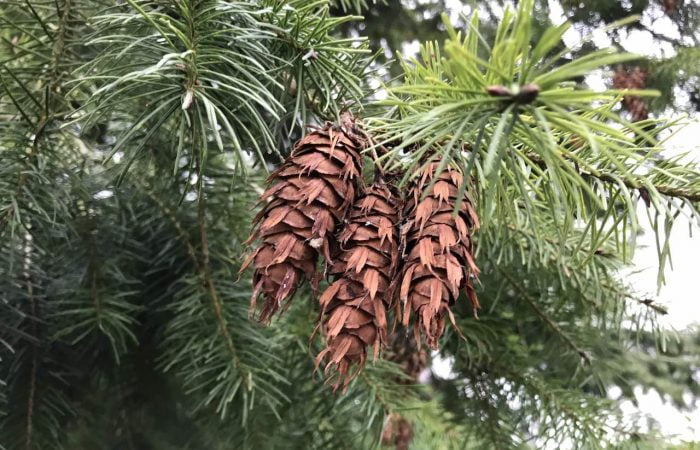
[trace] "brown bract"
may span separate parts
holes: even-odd
[[[430,348],[437,348],[439,339],[444,331],[446,314],[455,325],[450,307],[455,303],[461,290],[465,292],[475,309],[480,307],[472,283],[479,272],[473,257],[472,232],[479,227],[478,217],[467,194],[463,195],[455,216],[453,213],[461,185],[464,181],[461,172],[452,167],[447,167],[437,176],[438,162],[431,162],[423,167],[410,188],[403,215],[408,219],[402,230],[405,250],[403,271],[401,275],[400,298],[403,305],[403,325],[408,326],[412,313],[414,317],[414,333],[419,343],[421,334]]]
[[[241,272],[252,264],[254,268],[251,309],[255,310],[257,297],[262,294],[265,300],[259,315],[260,322],[268,323],[276,312],[289,306],[289,301],[300,284],[305,280],[312,281],[315,290],[319,277],[316,267],[320,253],[324,256],[327,264],[331,264],[331,250],[335,245],[335,235],[355,197],[361,177],[360,139],[353,131],[352,121],[346,121],[342,128],[329,124],[307,135],[297,142],[290,156],[267,180],[272,185],[261,195],[260,202],[269,201],[254,219],[255,229],[246,243],[261,237],[262,242],[248,257],[242,266]]]
[[[381,181],[366,189],[355,201],[346,225],[339,235],[340,250],[329,272],[337,278],[320,297],[322,330],[326,338],[326,347],[316,358],[317,367],[324,357],[328,358],[326,373],[335,367],[337,374],[334,387],[346,386],[365,364],[367,357],[367,348],[372,346],[375,359],[381,346],[387,342],[387,312],[394,306],[392,281],[399,261],[399,237],[397,229],[399,209],[397,198]],[[352,364],[357,364],[357,370],[351,373]]]

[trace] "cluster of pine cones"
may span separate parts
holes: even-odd
[[[360,130],[352,117],[345,114],[340,125],[328,124],[311,132],[297,142],[290,156],[269,178],[270,187],[262,195],[260,201],[266,202],[254,220],[255,228],[248,242],[260,239],[260,244],[244,262],[241,272],[251,265],[254,269],[251,308],[255,311],[258,297],[262,295],[264,300],[258,319],[267,324],[275,314],[287,308],[296,289],[305,281],[309,281],[316,296],[321,279],[328,278],[329,285],[318,298],[320,305],[319,327],[325,337],[326,347],[317,355],[316,364],[326,361],[326,373],[336,386],[345,387],[364,366],[370,347],[375,358],[388,341],[389,322],[400,322],[407,328],[412,322],[416,341],[420,346],[421,338],[432,348],[436,348],[447,318],[455,325],[451,308],[463,290],[475,308],[479,307],[473,286],[478,270],[473,258],[472,231],[478,228],[478,219],[468,195],[461,171],[449,165],[439,170],[439,161],[429,159],[412,179],[404,198],[391,183],[392,177],[377,171],[373,185],[366,186],[363,181],[361,152],[370,145],[369,137]],[[455,205],[458,196],[462,198],[460,206]],[[323,262],[322,269],[317,268],[320,258]]]

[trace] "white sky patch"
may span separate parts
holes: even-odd
[[[608,89],[609,74],[605,73],[606,72],[601,69],[592,72],[586,76],[585,81],[589,88],[594,91],[598,92],[602,92]]]
[[[632,53],[659,58],[673,56],[675,51],[670,43],[666,42],[660,42],[653,37],[648,31],[635,29],[630,31],[620,30],[621,40],[621,44],[625,51]]]
[[[592,40],[596,47],[601,48],[609,48],[612,44],[612,40],[609,36],[604,30],[600,29],[595,29],[592,33]]]
[[[640,294],[656,298],[669,309],[669,314],[664,320],[667,325],[677,330],[682,330],[696,324],[700,324],[700,291],[697,287],[697,280],[700,268],[697,259],[700,254],[700,225],[695,217],[693,221],[694,227],[690,228],[691,221],[685,217],[679,217],[672,229],[670,236],[671,260],[672,266],[665,271],[665,283],[659,291],[657,287],[657,276],[659,265],[654,233],[642,205],[640,205],[640,224],[644,229],[644,233],[637,238],[637,248],[635,252],[633,269],[638,272],[627,275],[627,279]],[[700,123],[697,119],[684,126],[680,126],[675,134],[664,142],[664,155],[668,156],[688,152],[691,160],[700,163],[700,154],[698,145],[700,141]]]
[[[412,41],[402,43],[401,51],[403,58],[408,59],[415,57],[419,54],[420,48],[420,43],[417,39]]]
[[[101,190],[94,195],[95,200],[101,200],[105,199],[110,198],[114,195],[112,190]]]
[[[549,12],[549,18],[552,23],[557,26],[562,24],[567,20],[562,7],[558,0],[548,0]],[[581,39],[581,35],[573,26],[564,34],[563,39],[564,43],[569,47],[573,47],[580,43]]]
[[[382,80],[378,78],[370,78],[368,83],[370,88],[374,90],[373,98],[377,100],[385,100],[388,96],[388,92],[383,87]]]
[[[448,11],[449,16],[452,23],[457,23],[461,15],[467,16],[471,14],[471,7],[468,5],[464,5],[461,0],[446,0],[445,4]]]
[[[436,350],[431,353],[431,369],[434,374],[438,377],[444,379],[453,379],[458,376],[453,370],[454,358],[452,357],[443,358]]]
[[[675,443],[697,440],[700,435],[700,415],[697,411],[685,412],[680,411],[667,399],[662,398],[656,390],[645,391],[640,387],[634,387],[633,391],[639,407],[635,406],[631,400],[625,400],[621,402],[620,407],[622,411],[627,417],[634,418],[642,431],[649,431],[649,416],[659,423],[662,432],[667,439]],[[611,398],[619,397],[619,388],[615,388],[617,392],[616,396],[611,396]]]

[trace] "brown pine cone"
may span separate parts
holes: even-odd
[[[395,305],[392,284],[399,259],[399,238],[397,229],[399,209],[397,198],[383,182],[378,182],[366,189],[356,200],[349,217],[348,223],[339,235],[340,251],[329,273],[337,278],[320,297],[321,311],[321,327],[326,338],[326,347],[316,358],[317,367],[325,356],[329,358],[326,373],[335,366],[337,374],[335,388],[341,385],[346,386],[365,364],[367,357],[367,348],[372,346],[375,359],[380,347],[386,343],[387,331],[387,312]],[[350,369],[353,364],[357,364],[357,370],[351,374]]]
[[[464,181],[461,172],[453,167],[447,167],[436,177],[439,162],[433,161],[423,167],[411,187],[403,215],[409,219],[403,229],[406,257],[401,279],[400,298],[403,305],[403,325],[408,326],[411,314],[415,315],[414,330],[416,340],[420,341],[421,333],[430,348],[437,348],[439,339],[444,331],[446,315],[455,323],[450,307],[455,303],[461,290],[465,291],[474,308],[478,309],[479,305],[473,286],[473,280],[479,272],[473,257],[473,247],[471,234],[479,225],[479,221],[468,195],[464,195],[454,217],[455,202],[461,185]],[[435,184],[426,192],[433,180]]]
[[[355,133],[352,119],[346,119],[342,127],[329,124],[307,135],[297,142],[291,155],[268,179],[269,184],[275,182],[260,198],[260,202],[270,199],[253,221],[256,228],[249,238],[248,244],[260,236],[262,242],[258,248],[250,254],[242,266],[241,272],[252,263],[254,268],[251,309],[255,309],[257,297],[262,293],[265,300],[259,316],[260,322],[267,323],[280,308],[287,308],[295,291],[304,280],[312,281],[315,288],[320,278],[316,270],[319,253],[323,253],[327,264],[331,264],[331,250],[335,245],[335,235],[355,197],[361,178],[361,155],[362,139]]]

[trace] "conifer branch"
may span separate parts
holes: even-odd
[[[668,309],[649,298],[641,298],[627,291],[623,288],[615,284],[614,280],[600,281],[600,287],[604,290],[652,310],[656,313],[662,315],[668,315]],[[562,264],[562,268],[567,275],[567,280],[575,280],[574,286],[585,301],[597,308],[601,307],[600,303],[589,297],[585,290],[585,286],[578,283],[578,277],[572,276],[580,270],[580,266],[573,265],[566,260],[562,262],[555,254],[551,254],[547,259],[553,263]],[[542,239],[555,248],[559,248],[560,244],[556,240],[538,235],[527,229],[513,225],[508,225],[507,228],[512,231],[533,239]],[[606,258],[615,257],[605,249],[584,248],[577,250],[586,255],[591,254],[593,259]],[[576,249],[570,249],[570,256],[575,256]]]
[[[634,179],[623,175],[620,176],[596,169],[580,159],[572,160],[569,155],[563,153],[562,157],[572,162],[578,169],[579,174],[583,177],[590,177],[598,179],[602,181],[616,185],[622,180],[623,184],[631,189],[646,191],[647,185],[638,179]],[[689,188],[683,188],[666,185],[659,185],[653,184],[654,189],[659,193],[665,196],[685,199],[691,202],[700,202],[700,187],[695,189]],[[545,160],[539,155],[533,152],[527,152],[525,156],[543,169],[547,168]]]
[[[139,185],[148,198],[152,200],[156,206],[160,209],[161,213],[171,222],[177,233],[180,239],[186,248],[191,261],[197,272],[200,272],[199,262],[195,248],[192,244],[190,237],[188,233],[170,208],[146,186],[137,180],[134,180],[135,184]]]
[[[542,320],[570,347],[588,364],[590,365],[591,361],[589,354],[575,343],[542,309],[538,306],[536,301],[530,295],[511,275],[499,265],[494,265],[504,278],[505,277],[509,284],[519,292],[521,296]]]
[[[198,224],[202,248],[202,261],[198,258],[196,249],[192,243],[188,233],[169,207],[168,207],[149,189],[142,185],[144,193],[154,202],[173,225],[185,246],[194,268],[198,274],[207,290],[218,325],[226,346],[237,368],[242,370],[243,366],[237,352],[231,336],[228,330],[228,325],[224,317],[219,296],[213,281],[210,266],[208,236],[206,228],[205,205],[204,200],[200,198],[198,209]],[[244,377],[248,385],[248,377]],[[201,191],[199,195],[204,195]]]
[[[201,274],[211,300],[213,309],[221,335],[237,369],[241,370],[246,387],[250,388],[250,380],[247,371],[243,366],[229,331],[227,322],[223,315],[221,302],[211,275],[209,248],[206,220],[206,211],[204,195],[200,188],[198,203],[198,223],[203,260]]]
[[[46,92],[44,110],[40,113],[39,120],[33,131],[32,143],[30,152],[26,155],[26,160],[28,164],[34,164],[39,151],[39,145],[44,135],[46,128],[52,119],[53,109],[51,103],[52,97],[49,93],[57,94],[59,83],[59,68],[65,47],[65,40],[68,24],[69,15],[71,12],[72,0],[64,0],[64,6],[62,11],[58,9],[58,5],[56,2],[56,8],[59,19],[53,43],[50,62],[48,83],[46,85]],[[16,192],[14,197],[15,201],[10,204],[0,217],[0,234],[4,232],[6,227],[15,211],[17,200],[22,194],[26,183],[29,176],[28,171],[24,170],[18,176]]]
[[[26,450],[31,450],[32,446],[34,411],[37,379],[38,361],[38,348],[40,344],[36,341],[31,344],[31,364],[30,375],[27,399],[25,446]],[[31,253],[31,243],[27,242],[26,245],[28,249],[25,255],[25,280],[29,305],[29,309],[32,333],[33,337],[38,338],[37,319],[38,321],[37,313],[36,300],[34,297],[34,290],[29,267],[32,263]]]
[[[101,269],[97,253],[97,247],[96,236],[98,231],[95,225],[94,220],[89,211],[86,211],[87,219],[90,223],[87,231],[88,235],[86,244],[88,247],[88,261],[87,266],[89,290],[89,295],[95,308],[96,319],[99,329],[103,329],[102,323],[103,319],[103,308],[101,288],[99,284],[100,271]]]

